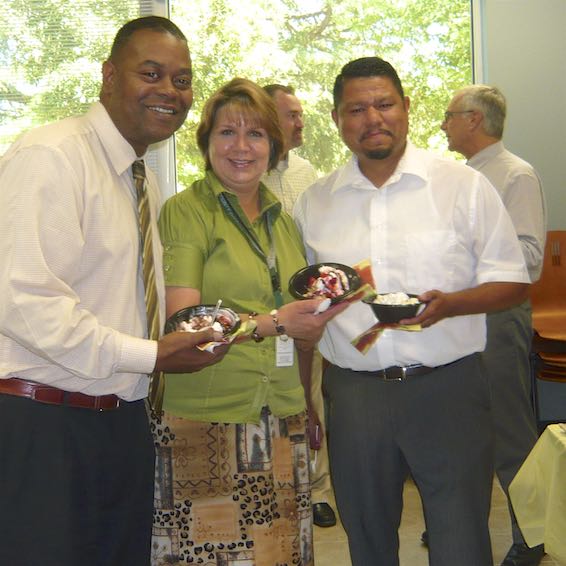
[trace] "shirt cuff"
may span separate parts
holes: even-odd
[[[523,270],[493,271],[480,274],[477,279],[479,284],[495,282],[510,283],[521,283],[530,284],[531,281],[526,268]]]
[[[150,340],[124,335],[123,334],[122,340],[120,361],[115,371],[119,372],[149,374],[153,372],[157,360],[158,342],[154,340]]]

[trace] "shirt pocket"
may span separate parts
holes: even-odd
[[[451,230],[425,230],[427,231],[409,233],[405,237],[406,251],[407,249],[406,278],[408,284],[407,288],[415,292],[420,293],[433,289],[447,291],[452,289],[455,269],[457,240],[455,232]]]

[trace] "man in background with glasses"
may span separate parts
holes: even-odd
[[[544,198],[540,180],[532,165],[505,149],[502,138],[506,113],[506,100],[497,88],[484,85],[472,85],[457,91],[449,104],[441,128],[446,134],[450,150],[458,152],[466,157],[468,165],[484,174],[497,190],[514,224],[532,283],[539,278],[542,267],[546,231]],[[537,427],[531,401],[530,353],[532,336],[531,304],[527,301],[520,305],[487,315],[487,344],[482,356],[491,385],[495,436],[495,472],[507,497],[509,485],[537,440]],[[533,548],[527,547],[510,505],[512,524],[513,544],[501,566],[538,566],[544,554],[543,545]]]

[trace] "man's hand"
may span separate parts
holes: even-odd
[[[219,362],[227,352],[230,346],[228,344],[214,347],[214,352],[202,351],[195,346],[207,342],[222,340],[222,334],[214,331],[210,328],[197,332],[174,332],[166,335],[158,341],[158,351],[155,371],[162,371],[172,373],[192,373]]]
[[[476,287],[449,293],[444,293],[438,290],[431,290],[419,295],[419,300],[427,305],[417,317],[401,320],[400,324],[409,325],[420,324],[424,329],[445,318],[464,315],[494,312],[510,308],[526,300],[528,293],[529,284],[508,282],[491,282],[482,284]]]
[[[436,290],[432,290],[424,293],[418,297],[421,302],[425,304],[425,308],[416,317],[401,320],[399,324],[408,325],[413,325],[420,324],[423,329],[431,326],[440,320],[447,317],[452,316],[454,308],[451,302],[454,294],[449,294]]]

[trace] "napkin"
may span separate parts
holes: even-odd
[[[241,336],[248,336],[253,333],[257,326],[256,322],[253,320],[246,320],[241,323],[239,328],[233,333],[226,336],[220,341],[205,342],[196,346],[199,350],[213,352],[215,347],[232,343],[237,338]]]
[[[385,329],[397,330],[414,332],[422,330],[421,325],[401,325],[397,323],[384,323],[378,322],[367,330],[352,340],[351,343],[359,352],[365,355],[382,334]],[[353,266],[362,280],[363,284],[355,294],[344,300],[352,302],[363,299],[373,299],[377,294],[376,287],[371,270],[371,265],[369,260],[364,260]]]

